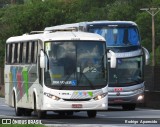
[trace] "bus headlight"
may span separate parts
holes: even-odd
[[[96,100],[99,100],[103,98],[108,94],[106,93],[102,93],[104,94],[98,95],[92,99]]]
[[[44,92],[44,96],[45,95],[50,98],[54,100],[59,100],[60,98],[56,96],[49,93]]]
[[[137,99],[139,101],[143,100],[144,99],[144,95],[139,95]]]

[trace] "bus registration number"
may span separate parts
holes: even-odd
[[[72,104],[72,108],[82,108],[82,104]]]
[[[114,88],[114,92],[122,92],[123,90],[123,88]]]

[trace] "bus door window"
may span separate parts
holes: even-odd
[[[36,41],[35,49],[36,47],[35,53],[38,54],[36,58],[35,56],[36,59],[38,56],[38,63],[37,61],[38,66],[38,70],[39,80],[39,84],[42,85],[43,83],[43,79],[42,75],[43,77],[43,72],[41,68],[40,67],[40,52],[41,50],[39,49],[43,49],[42,46],[42,41],[38,40],[40,41]]]

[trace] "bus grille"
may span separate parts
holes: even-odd
[[[65,101],[88,101],[92,99],[89,98],[85,98],[87,99],[62,99]]]

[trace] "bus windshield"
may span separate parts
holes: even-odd
[[[114,69],[110,68],[109,73],[110,73],[109,76],[109,83],[110,87],[119,86],[126,86],[133,85],[137,84],[142,83],[143,79],[142,70],[142,56],[137,56],[139,57],[129,58],[118,58],[117,61],[117,68]]]
[[[90,29],[89,27],[89,32],[96,33],[102,35],[105,39],[108,47],[119,47],[123,46],[121,47],[128,46],[136,46],[140,45],[139,35],[138,31],[136,27],[114,27],[116,28],[108,27],[91,27]]]
[[[46,42],[45,45],[45,51],[48,56],[49,60],[49,70],[45,72],[44,77],[45,75],[44,81],[47,86],[59,89],[94,89],[101,88],[107,85],[107,75],[105,69],[106,71],[106,56],[104,56],[105,52],[105,43],[101,41],[102,42],[96,41],[68,41],[64,42],[60,41],[62,42]]]

